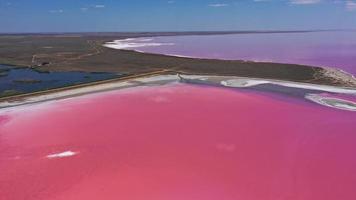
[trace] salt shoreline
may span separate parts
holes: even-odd
[[[102,46],[109,48],[121,50],[129,50],[141,53],[151,53],[142,50],[138,50],[134,48],[143,47],[161,46],[170,45],[176,45],[173,43],[160,43],[152,42],[156,37],[143,37],[141,38],[129,38],[117,40],[111,42],[107,42]],[[341,80],[346,81],[355,85],[356,87],[356,77],[352,74],[341,69],[337,67],[325,66],[309,66],[312,67],[319,67],[324,69],[323,75],[337,80]],[[174,54],[158,54],[161,55],[176,57],[183,58],[201,59],[203,58],[193,56]],[[244,62],[263,63],[274,63],[273,61],[263,60],[249,60],[235,59],[240,60]],[[298,63],[284,63],[287,64],[300,64]],[[220,60],[225,60],[224,58]]]
[[[126,38],[128,39],[123,39],[115,40],[111,42],[106,42],[103,46],[108,48],[117,49],[133,50],[135,51],[135,49],[131,49],[131,48],[144,47],[155,46],[174,45],[174,43],[160,43],[150,42],[154,39],[152,38]],[[144,52],[142,51],[138,51],[136,52]]]
[[[20,106],[31,104],[35,104],[57,100],[71,98],[91,94],[96,94],[102,92],[139,87],[169,84],[167,83],[181,82],[205,84],[216,86],[235,88],[247,88],[264,84],[276,85],[289,88],[296,88],[300,89],[320,91],[320,93],[325,92],[350,95],[356,99],[356,89],[312,84],[292,82],[290,81],[281,81],[265,79],[248,78],[232,76],[213,76],[191,75],[157,75],[151,76],[135,78],[128,80],[97,84],[97,85],[84,86],[79,88],[70,89],[57,92],[52,92],[30,96],[14,101],[6,101],[0,102],[0,112],[4,112],[8,110],[16,109]],[[319,94],[307,94],[304,98],[318,104],[339,109],[345,108],[349,111],[356,111],[356,106],[351,108],[349,106],[356,103],[348,100],[338,99],[337,104],[339,105],[333,106],[330,104],[326,105],[324,101],[318,101],[325,98],[316,96]],[[311,100],[309,95],[314,95]],[[344,102],[345,106],[339,104]]]

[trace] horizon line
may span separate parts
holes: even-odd
[[[201,31],[197,30],[191,31],[181,31],[183,30],[177,31],[59,31],[55,31],[31,32],[1,32],[0,30],[0,35],[19,35],[24,34],[28,35],[33,34],[41,34],[46,35],[46,34],[50,35],[55,34],[113,34],[117,34],[122,33],[120,34],[147,33],[285,33],[292,32],[290,33],[297,32],[317,32],[338,31],[356,31],[356,29],[292,29],[290,30],[276,29],[274,30],[237,30],[205,31]]]

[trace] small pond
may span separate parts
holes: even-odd
[[[28,68],[21,68],[5,65],[0,65],[0,97],[7,96],[24,93],[28,93],[43,90],[56,88],[73,85],[108,79],[118,77],[121,75],[109,73],[99,73],[77,72],[41,72],[34,69]]]

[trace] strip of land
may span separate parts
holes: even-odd
[[[356,88],[356,80],[351,75],[338,70],[332,69],[291,64],[272,63],[262,62],[252,62],[237,60],[232,61],[211,59],[205,59],[185,58],[136,52],[127,50],[116,50],[104,47],[103,44],[112,40],[139,37],[182,35],[234,34],[271,33],[280,33],[280,31],[270,32],[197,32],[169,33],[85,33],[63,34],[6,34],[0,35],[0,63],[10,65],[21,67],[30,67],[40,71],[45,71],[49,72],[57,71],[109,72],[112,73],[120,73],[127,77],[141,75],[158,72],[167,72],[187,74],[204,75],[232,76],[256,78],[269,79],[343,87]],[[294,33],[299,31],[291,31]]]
[[[317,85],[308,83],[301,83],[286,81],[279,81],[267,79],[255,79],[232,76],[215,76],[193,75],[185,75],[179,74],[173,75],[174,72],[168,71],[158,71],[156,72],[120,78],[73,86],[26,94],[3,98],[0,102],[0,107],[4,112],[4,108],[9,109],[23,105],[32,104],[63,99],[90,94],[110,91],[127,88],[132,88],[149,85],[162,85],[175,82],[182,82],[192,84],[203,84],[221,87],[244,88],[251,88],[262,84],[277,85],[289,88],[297,88],[309,92],[313,91],[324,92],[329,92],[350,95],[356,95],[356,89],[346,88],[342,88],[334,86]],[[348,106],[353,108],[348,108],[348,110],[355,111],[354,102],[337,99],[338,105],[344,105]],[[328,106],[333,106],[331,102]],[[313,95],[318,97],[315,93]]]

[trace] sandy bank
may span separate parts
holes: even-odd
[[[247,88],[265,84],[274,85],[290,88],[295,88],[314,91],[321,93],[325,92],[332,93],[350,95],[356,98],[356,90],[352,88],[329,86],[295,82],[266,79],[256,79],[231,76],[214,76],[192,75],[152,75],[145,77],[140,77],[127,80],[117,81],[85,86],[53,92],[39,93],[32,95],[28,95],[25,97],[12,100],[11,99],[0,102],[0,108],[4,109],[22,105],[31,104],[67,98],[89,94],[134,87],[158,85],[177,82],[204,84],[227,87],[234,88]],[[341,101],[337,101],[337,108],[344,108],[351,104],[349,101]],[[321,101],[314,101],[316,98],[306,98],[311,94],[307,94],[305,98],[315,103],[318,103],[324,105]],[[312,93],[314,96],[319,94]],[[341,105],[344,102],[345,106]],[[330,104],[326,105],[330,107]]]

